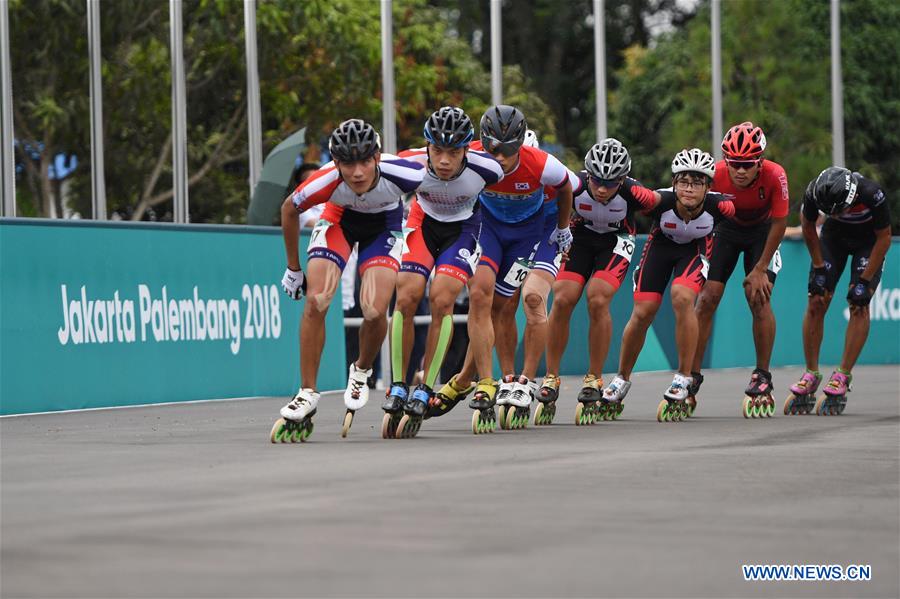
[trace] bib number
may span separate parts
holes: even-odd
[[[404,227],[402,231],[391,231],[393,243],[389,255],[400,263],[407,247],[407,242],[408,236],[415,230],[412,228],[408,228]]]
[[[626,261],[630,263],[635,250],[635,241],[634,236],[630,235],[626,236],[618,235],[616,245],[613,249],[613,253],[623,257]]]
[[[327,247],[327,243],[326,234],[327,230],[332,224],[328,221],[323,219],[317,222],[311,234],[308,247],[308,251],[318,248],[322,248]]]
[[[782,258],[780,252],[780,246],[776,250],[772,257],[768,266],[768,270],[777,275],[782,267]]]
[[[701,264],[701,274],[704,279],[707,279],[708,275],[709,267],[709,260],[703,255],[700,256]]]
[[[474,250],[466,259],[470,267],[472,273],[474,274],[476,270],[482,254],[482,249],[480,243],[476,242]]]
[[[528,263],[522,259],[518,259],[511,267],[509,271],[502,281],[511,288],[517,288],[521,286],[530,271],[530,267]]]

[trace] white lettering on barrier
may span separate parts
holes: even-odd
[[[870,320],[874,321],[885,320],[896,321],[900,320],[900,288],[884,288],[879,286],[873,295],[869,305],[869,310]],[[845,320],[849,320],[850,315],[849,306],[844,308],[843,313]]]
[[[113,294],[112,299],[90,299],[86,285],[80,287],[80,299],[69,299],[67,284],[60,285],[63,325],[56,330],[60,345],[100,344],[117,342],[134,343],[137,339],[136,321],[140,324],[140,342],[228,341],[231,354],[238,355],[243,339],[280,339],[282,320],[280,313],[280,295],[275,285],[244,284],[241,293],[246,312],[242,336],[241,323],[241,301],[236,298],[203,299],[197,286],[193,286],[192,297],[180,298],[169,298],[167,286],[162,286],[158,297],[154,297],[150,287],[142,283],[137,288],[138,322],[135,316],[135,301],[128,299],[122,300],[118,289]]]

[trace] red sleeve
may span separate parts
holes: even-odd
[[[775,218],[782,218],[787,216],[789,212],[789,194],[788,183],[786,173],[782,167],[776,163],[770,163],[773,167],[769,180],[769,187],[768,191],[771,198],[770,217]]]
[[[725,218],[730,219],[734,218],[735,214],[735,208],[734,203],[730,200],[721,200],[717,205],[717,207],[720,212]]]
[[[336,166],[328,166],[319,169],[297,187],[291,196],[292,202],[298,212],[302,212],[315,205],[328,201],[341,182]]]

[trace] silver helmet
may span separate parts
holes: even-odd
[[[677,153],[674,158],[672,164],[672,171],[673,175],[685,172],[691,172],[703,174],[712,179],[715,173],[715,160],[712,155],[698,148],[684,149]]]
[[[598,179],[613,180],[627,175],[631,168],[631,160],[627,149],[619,140],[612,138],[607,138],[592,146],[585,156],[584,165],[587,172]]]

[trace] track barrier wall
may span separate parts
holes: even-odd
[[[807,285],[810,260],[804,241],[787,239],[781,243],[782,265],[771,297],[777,325],[776,340],[771,362],[773,367],[804,365],[801,326],[807,303]],[[752,320],[742,287],[744,273],[740,259],[715,315],[713,331],[704,359],[703,368],[754,367],[756,358],[752,334]],[[870,305],[871,326],[869,336],[858,363],[863,364],[900,364],[900,238],[895,237],[886,257],[882,279]],[[637,370],[674,370],[677,366],[674,319],[668,290],[635,366]],[[845,297],[849,286],[849,262],[836,290],[825,320],[825,331],[820,358],[820,369],[829,372],[838,365],[843,349],[845,331],[849,316]],[[633,304],[631,276],[639,258],[647,236],[639,236],[629,274],[611,302],[613,333],[604,373],[617,372],[623,330],[630,316]],[[563,375],[584,375],[588,368],[588,320],[584,294],[572,316],[569,342],[562,361]],[[520,331],[517,352],[517,368],[522,364],[522,337],[525,321],[521,308],[517,317]],[[543,360],[537,372],[544,374]]]
[[[280,229],[269,227],[103,223],[0,218],[0,414],[9,414],[235,397],[293,394],[299,383],[298,329],[303,303],[288,299],[279,288],[284,256]],[[806,287],[809,258],[802,241],[786,240],[781,247],[783,263],[772,297],[778,328],[772,366],[803,365],[801,325],[806,305]],[[752,367],[755,361],[750,315],[741,286],[743,271],[739,265],[727,286],[717,314],[704,368]],[[900,240],[895,239],[887,257],[882,281],[872,301],[870,336],[859,362],[863,364],[900,363]],[[674,318],[667,292],[638,361],[636,370],[669,370],[675,368]],[[342,389],[346,381],[343,317],[338,293],[327,315],[327,337],[319,377],[319,389]],[[820,366],[827,371],[839,362],[848,314],[844,297],[849,275],[845,271],[827,316]],[[581,375],[587,370],[587,314],[584,297],[574,312],[562,374]],[[630,275],[612,301],[613,336],[604,372],[616,372],[622,332],[633,308]],[[524,317],[520,308],[518,362],[521,366]],[[641,237],[634,255],[637,259],[646,238]]]
[[[299,384],[298,330],[303,304],[287,297],[279,286],[285,262],[281,230],[273,227],[101,223],[20,219],[0,219],[0,414],[9,414],[259,395],[292,396]],[[326,346],[318,385],[324,389],[342,388],[345,383],[343,320],[339,292],[328,311]]]

